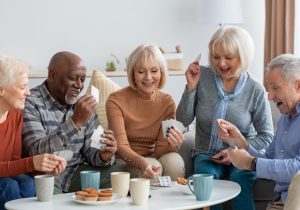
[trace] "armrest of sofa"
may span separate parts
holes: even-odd
[[[185,164],[185,176],[186,178],[193,174],[193,161],[191,157],[191,151],[195,144],[195,131],[194,129],[184,134],[184,138],[185,138],[179,150],[178,149],[179,156],[180,154],[183,159]]]

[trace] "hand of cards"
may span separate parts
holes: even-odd
[[[97,149],[101,150],[107,145],[100,143],[101,139],[101,137],[102,133],[103,135],[104,130],[100,124],[97,129],[95,129],[92,136],[91,137],[91,144],[90,146]]]
[[[185,130],[185,128],[182,123],[174,119],[172,119],[168,120],[162,121],[162,125],[163,135],[164,138],[168,137],[166,136],[167,134],[168,128],[172,127],[176,127],[177,128],[182,132],[186,131]]]
[[[70,150],[63,150],[59,151],[53,152],[53,154],[63,158],[67,161],[70,161],[71,160],[73,156],[73,152]]]

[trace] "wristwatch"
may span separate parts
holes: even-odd
[[[257,157],[254,157],[254,158],[251,163],[251,169],[252,171],[256,171],[256,169]]]

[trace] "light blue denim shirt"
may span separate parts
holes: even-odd
[[[258,157],[256,167],[257,177],[267,178],[276,181],[275,192],[277,192],[281,195],[281,199],[284,203],[285,199],[286,201],[288,188],[292,178],[295,173],[300,170],[300,108],[300,104],[298,103],[296,108],[297,112],[296,116],[292,120],[290,113],[288,114],[282,115],[277,124],[277,129],[273,140],[269,147],[267,148],[265,153],[259,152],[250,145],[248,152],[252,155]]]

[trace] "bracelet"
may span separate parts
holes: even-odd
[[[257,157],[254,157],[254,158],[251,163],[251,169],[252,171],[256,171],[256,169]]]

